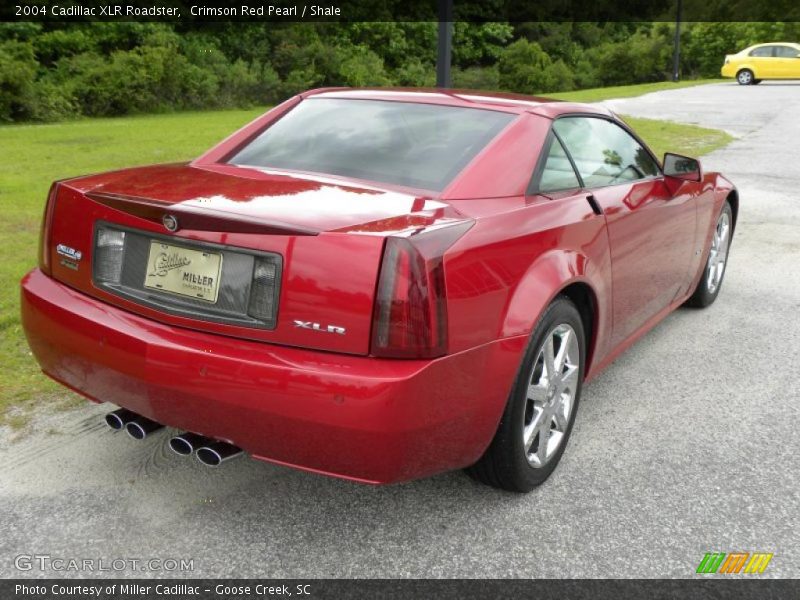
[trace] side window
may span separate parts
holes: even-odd
[[[773,57],[773,46],[763,46],[765,47],[760,47],[753,50],[749,53],[749,56],[756,57]]]
[[[800,55],[800,51],[796,48],[788,46],[776,46],[775,56],[781,58],[796,58]]]
[[[544,166],[539,177],[538,192],[552,192],[580,188],[580,183],[563,147],[557,137],[553,136],[551,142]]]
[[[606,119],[587,117],[567,117],[556,120],[554,127],[574,162],[585,187],[599,187],[643,179],[660,175],[660,169],[648,151],[632,136],[620,126]]]

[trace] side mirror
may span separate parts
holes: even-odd
[[[687,181],[694,181],[698,182],[702,180],[701,166],[698,160],[691,158],[671,153],[664,154],[663,170],[665,175],[671,177]]]

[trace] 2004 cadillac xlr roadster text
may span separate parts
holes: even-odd
[[[30,346],[46,374],[94,401],[108,401],[124,407],[107,415],[108,424],[141,439],[165,424],[188,432],[169,441],[175,451],[214,465],[243,451],[261,459],[363,482],[394,483],[465,466],[479,480],[508,490],[528,491],[548,478],[564,451],[577,412],[582,385],[678,305],[707,306],[719,293],[738,210],[737,189],[718,173],[702,173],[696,160],[667,153],[662,164],[618,117],[601,108],[528,97],[452,91],[328,89],[301,94],[276,107],[191,163],[135,168],[56,182],[51,188],[42,227],[40,264],[22,282],[22,318]]]

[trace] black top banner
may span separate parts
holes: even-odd
[[[256,22],[276,22],[437,21],[441,10],[448,1],[452,1],[452,20],[471,22],[526,22],[530,21],[557,22],[587,21],[596,22],[675,21],[679,15],[682,21],[800,21],[800,1],[796,0],[318,0],[232,1],[216,0],[194,1],[156,0],[101,1],[91,0],[0,0],[0,20],[60,22],[79,21]]]

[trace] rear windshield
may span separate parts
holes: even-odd
[[[311,98],[302,102],[247,145],[230,160],[230,164],[312,172],[441,191],[487,143],[515,118],[514,114],[488,110],[390,101]]]

